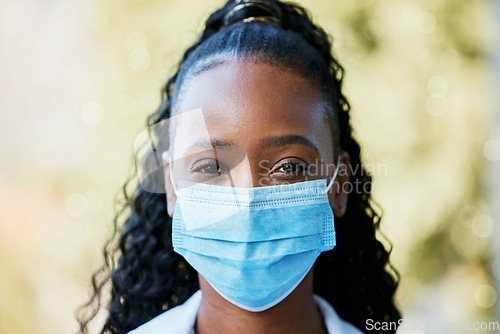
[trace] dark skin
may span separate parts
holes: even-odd
[[[338,160],[333,153],[333,141],[328,119],[324,109],[328,107],[318,90],[310,81],[295,73],[262,62],[229,60],[185,82],[176,108],[179,119],[174,122],[174,140],[169,154],[164,155],[165,166],[173,161],[175,180],[199,181],[238,187],[256,187],[277,184],[292,183],[321,178],[330,180]],[[320,311],[313,300],[313,277],[312,269],[293,292],[274,307],[261,312],[249,312],[232,304],[221,296],[199,275],[200,287],[203,295],[196,321],[196,334],[213,333],[316,333],[327,333]],[[329,193],[329,202],[337,218],[345,214],[348,195],[341,191],[342,185],[350,179],[348,173],[339,173],[335,181],[339,186],[333,187],[334,191]],[[172,217],[176,199],[169,175],[169,169],[165,167],[168,214]],[[348,166],[350,156],[345,152],[340,153],[340,163]]]

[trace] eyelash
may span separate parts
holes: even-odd
[[[191,174],[196,173],[200,173],[208,175],[212,175],[215,174],[219,175],[225,172],[223,166],[216,161],[215,160],[210,162],[205,161],[201,161],[197,162],[190,168],[190,172]],[[214,167],[217,168],[217,172],[210,172],[202,171],[205,169],[210,167]]]

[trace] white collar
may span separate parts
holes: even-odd
[[[194,325],[203,294],[198,290],[183,304],[166,311],[129,333],[130,334],[194,334]],[[318,295],[314,295],[314,299],[322,314],[327,330],[329,334],[356,334],[363,333],[349,323],[341,319],[331,305],[325,300]]]

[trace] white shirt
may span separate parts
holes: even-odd
[[[194,334],[194,327],[202,296],[200,289],[183,304],[166,311],[129,333],[130,334]],[[321,297],[314,295],[314,299],[322,314],[328,334],[356,334],[363,333],[349,323],[341,319],[330,304]]]

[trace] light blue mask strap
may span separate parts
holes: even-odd
[[[339,171],[340,163],[340,154],[338,157],[336,168],[332,177],[330,181],[324,191],[324,193],[328,193],[332,187],[337,176]]]

